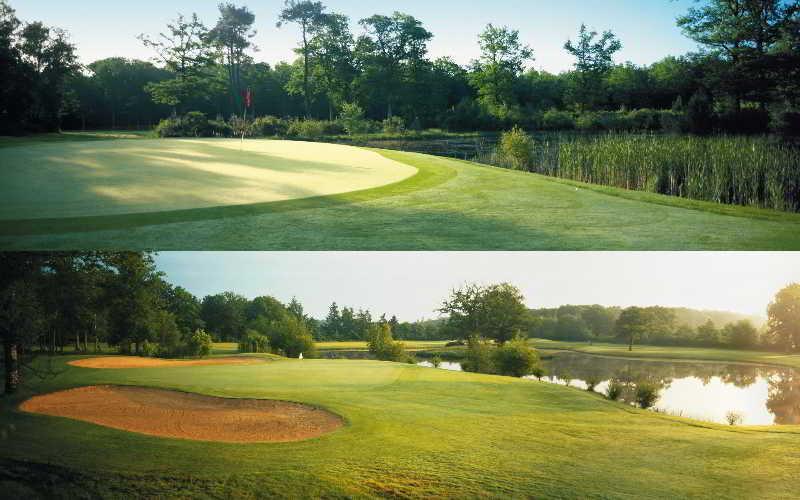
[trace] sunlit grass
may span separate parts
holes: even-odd
[[[4,439],[0,451],[0,465],[25,472],[4,483],[4,488],[39,488],[68,496],[95,490],[118,496],[208,495],[211,491],[223,496],[303,496],[502,497],[771,498],[790,497],[800,486],[800,478],[795,474],[800,438],[796,428],[755,428],[718,426],[637,410],[584,391],[540,382],[456,372],[383,362],[340,360],[286,360],[256,365],[114,370],[95,370],[66,367],[59,377],[32,383],[18,399],[5,403],[0,416]],[[19,413],[12,406],[28,394],[91,384],[124,384],[176,389],[218,396],[283,399],[322,406],[346,418],[347,427],[317,440],[287,444],[230,445],[154,438],[69,420]]]

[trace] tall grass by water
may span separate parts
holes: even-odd
[[[535,152],[528,170],[551,176],[596,184],[720,203],[750,206],[795,212],[800,211],[800,148],[769,137],[741,137],[727,136],[705,137],[631,134],[610,134],[595,136],[582,136],[576,135],[543,137],[534,144]],[[495,154],[494,163],[504,163],[503,158]]]

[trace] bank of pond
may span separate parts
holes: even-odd
[[[714,423],[736,425],[800,425],[800,371],[791,368],[739,363],[696,361],[641,360],[597,356],[573,352],[555,352],[542,354],[541,364],[544,374],[538,381],[572,387],[576,390],[588,390],[606,396],[612,383],[620,388],[619,401],[632,405],[637,405],[637,387],[646,384],[656,390],[656,397],[650,409],[661,413]],[[435,361],[424,353],[418,353],[417,366],[462,372],[462,364],[457,356],[439,356]],[[353,350],[325,353],[327,358],[370,359],[369,352]],[[537,380],[534,375],[527,379]]]

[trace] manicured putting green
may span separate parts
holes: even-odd
[[[183,140],[126,140],[56,143],[4,148],[0,172],[4,181],[0,186],[0,219],[10,220],[128,214],[271,202],[330,195],[372,188],[401,181],[416,174],[416,169],[367,150],[339,145],[286,141],[245,141],[222,139],[187,139]]]

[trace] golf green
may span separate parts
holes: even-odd
[[[186,140],[109,140],[18,143],[0,151],[5,182],[0,190],[0,249],[9,249],[246,250],[800,250],[800,214],[710,203],[560,180],[528,173],[482,166],[475,163],[412,153],[289,141],[254,140],[244,142],[208,139]]]

